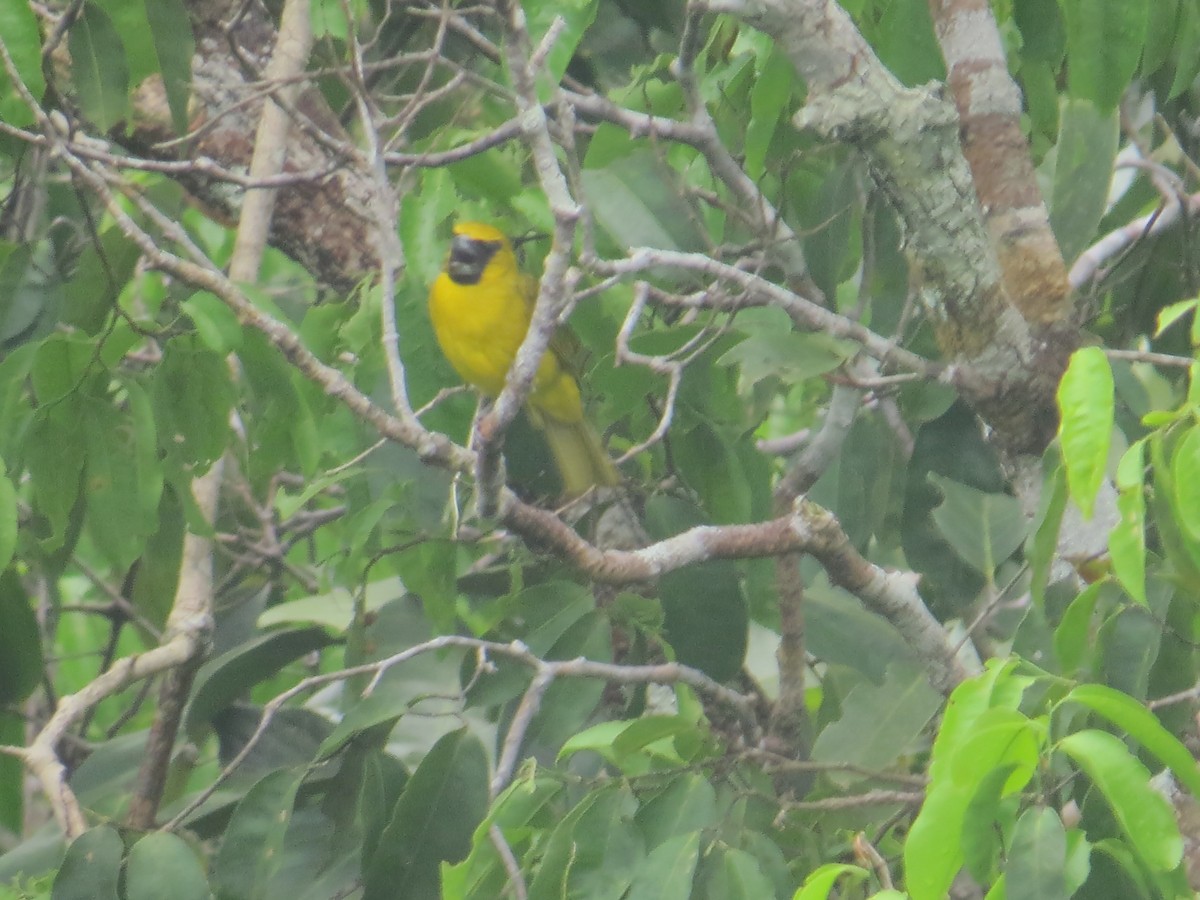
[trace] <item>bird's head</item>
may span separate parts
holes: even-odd
[[[460,285],[473,285],[479,283],[487,266],[497,254],[502,251],[511,257],[511,246],[503,232],[491,225],[478,222],[461,222],[455,225],[448,259],[446,265],[446,272],[452,281]]]

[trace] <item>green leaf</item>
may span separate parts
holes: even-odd
[[[110,18],[101,7],[93,3],[86,3],[69,31],[69,46],[72,74],[79,102],[85,115],[102,132],[107,133],[116,125],[126,119],[128,111],[129,73],[121,39]]]
[[[883,61],[906,85],[913,86],[933,80],[945,80],[945,71],[931,18],[929,4],[918,0],[896,0],[885,7],[874,42]]]
[[[283,859],[282,849],[288,828],[292,820],[297,792],[303,779],[303,772],[281,769],[272,772],[257,782],[238,803],[224,832],[222,843],[213,867],[212,882],[222,900],[256,900],[266,896],[267,886],[278,871]]]
[[[784,115],[793,95],[796,77],[795,70],[787,56],[776,44],[770,43],[765,58],[757,60],[757,78],[750,92],[750,117],[743,142],[744,168],[749,177],[756,180],[763,176],[765,159],[777,126]]]
[[[963,560],[980,572],[988,576],[1013,553],[1025,538],[1027,526],[1016,498],[1006,494],[987,493],[930,472],[926,478],[942,493],[943,501],[931,514],[943,536]]]
[[[1114,573],[1131,598],[1143,605],[1147,605],[1146,584],[1146,508],[1143,484],[1141,480],[1143,473],[1141,461],[1144,456],[1144,444],[1140,441],[1133,444],[1123,457],[1118,470],[1118,483],[1121,487],[1117,499],[1117,507],[1120,519],[1109,534],[1108,547]],[[1135,469],[1138,477],[1136,484],[1126,484],[1132,479],[1121,470]],[[1126,464],[1129,459],[1134,460],[1134,464]]]
[[[31,6],[22,0],[0,0],[0,34],[21,80],[35,99],[42,100],[46,87],[42,69],[41,51],[42,43],[38,21]],[[17,94],[4,68],[0,66],[0,120],[16,127],[26,127],[34,122],[33,112]]]
[[[841,879],[846,878],[851,885],[861,884],[869,875],[868,871],[856,865],[830,863],[821,866],[807,876],[803,885],[795,893],[793,900],[827,900],[835,884]]]
[[[1072,97],[1086,99],[1105,112],[1115,110],[1138,65],[1148,24],[1147,5],[1141,0],[1060,0],[1067,28],[1068,70],[1068,88]]]
[[[125,900],[159,900],[168,896],[173,900],[208,900],[212,897],[204,871],[194,849],[176,835],[163,832],[153,832],[141,838],[130,850],[125,873]]]
[[[526,0],[522,0],[531,41],[535,47],[539,45],[554,21],[561,19],[563,25],[557,33],[557,39],[545,57],[545,67],[550,85],[557,85],[562,79],[584,33],[595,19],[599,0]]]
[[[647,148],[640,148],[602,168],[586,167],[582,173],[582,183],[590,211],[611,239],[622,249],[642,246],[668,250],[698,250],[704,245],[678,184],[678,174],[666,164],[656,152]]]
[[[1013,0],[1012,13],[1014,21],[1021,34],[1023,45],[1021,52],[1024,59],[1043,63],[1056,67],[1061,61],[1066,48],[1066,30],[1058,3],[1048,3],[1043,0]]]
[[[1076,596],[1062,616],[1054,635],[1054,645],[1063,673],[1068,676],[1072,675],[1085,665],[1084,654],[1092,648],[1094,637],[1091,621],[1098,601],[1105,586],[1103,582],[1097,582],[1088,586]]]
[[[845,362],[854,352],[854,348],[847,342],[819,333],[802,333],[777,329],[769,331],[756,332],[723,354],[717,361],[718,365],[739,365],[741,378],[752,385],[768,378],[778,378],[792,384],[832,371]]]
[[[221,355],[200,347],[192,336],[179,336],[170,340],[164,349],[163,359],[155,372],[151,390],[162,446],[168,455],[178,457],[180,464],[189,471],[203,472],[225,451],[229,432],[229,416],[235,398],[227,364]]]
[[[1027,542],[1026,557],[1030,565],[1031,594],[1036,604],[1040,606],[1044,603],[1045,593],[1053,564],[1057,556],[1058,537],[1068,497],[1065,475],[1059,462],[1057,453],[1049,449],[1042,459],[1046,472],[1041,495],[1041,508],[1036,519],[1037,524],[1031,540]]]
[[[204,344],[215,352],[223,356],[239,349],[242,341],[242,330],[236,315],[225,302],[207,291],[198,291],[180,305],[183,310],[192,320]]]
[[[317,755],[318,760],[327,759],[344,747],[349,742],[365,732],[372,731],[381,725],[387,724],[389,728],[399,720],[404,710],[397,708],[393,697],[383,692],[378,692],[360,700],[352,706],[322,743]]]
[[[3,463],[0,461],[0,571],[6,570],[16,550],[18,535],[18,516],[16,491],[12,482],[7,475],[3,474]]]
[[[43,545],[50,553],[61,547],[81,492],[86,450],[86,434],[78,426],[76,403],[64,403],[40,410],[28,434],[26,451],[37,512],[44,516],[50,525],[50,534],[45,536]]]
[[[440,866],[443,861],[456,862],[467,857],[471,848],[472,834],[487,812],[489,780],[487,754],[481,742],[464,728],[443,736],[432,748],[408,780],[375,852],[364,867],[364,900],[388,900],[395,897],[440,897]]]
[[[1059,440],[1071,495],[1087,519],[1091,517],[1097,493],[1104,478],[1114,420],[1114,388],[1112,371],[1103,350],[1098,347],[1085,347],[1075,352],[1058,388],[1057,399],[1060,412]]]
[[[707,859],[697,880],[704,885],[708,897],[719,897],[723,900],[762,900],[776,895],[774,886],[763,871],[757,859],[748,852],[735,848],[716,849]]]
[[[901,659],[892,662],[881,684],[864,681],[854,686],[841,702],[843,716],[823,729],[812,748],[812,760],[839,763],[850,763],[873,769],[884,769],[912,747],[915,740],[941,706],[941,697],[929,685],[924,667],[914,662]]]
[[[1193,541],[1200,542],[1200,427],[1192,426],[1183,436],[1176,445],[1172,458],[1172,467],[1176,497],[1175,508],[1178,512],[1180,523]]]
[[[63,320],[93,335],[101,331],[123,288],[128,284],[139,256],[138,246],[125,237],[117,227],[111,227],[102,232],[97,240],[90,241],[85,247],[64,290]],[[94,9],[89,3],[84,10]]]
[[[700,669],[718,681],[726,681],[742,669],[748,638],[749,618],[745,599],[735,564],[727,561],[710,561],[678,569],[661,577],[658,583],[664,614],[664,635],[674,651],[677,661]],[[701,512],[684,500],[657,495],[646,503],[645,526],[651,535],[661,539],[703,522]],[[695,459],[685,468],[694,473],[702,464]]]
[[[1078,685],[1062,699],[1059,703],[1079,703],[1101,715],[1128,734],[1171,769],[1177,780],[1194,796],[1200,796],[1200,772],[1190,751],[1162,725],[1151,711],[1128,695],[1105,685],[1097,684]]]
[[[1157,2],[1149,4],[1147,30],[1141,68],[1142,75],[1147,78],[1157,72],[1167,60],[1178,35],[1180,0],[1157,0]]]
[[[140,555],[146,538],[157,527],[157,516],[151,511],[156,508],[163,481],[161,465],[154,452],[146,453],[136,428],[108,403],[103,401],[87,401],[83,407],[83,425],[87,439],[86,464],[83,495],[87,505],[89,531],[94,541],[118,569],[124,570]]]
[[[1193,298],[1169,305],[1160,309],[1156,317],[1156,327],[1154,336],[1159,337],[1174,324],[1189,313],[1195,314],[1200,300]]]
[[[961,748],[971,742],[981,721],[991,720],[993,728],[1018,704],[1028,680],[1014,675],[1015,660],[992,661],[986,672],[959,685],[949,698],[934,746],[929,771],[931,781],[921,810],[911,828],[904,849],[906,883],[913,900],[942,900],[965,858],[962,842],[962,827],[967,810],[978,787],[994,767],[1004,767],[1009,746],[975,745],[990,758],[972,761],[961,753]],[[1007,735],[995,734],[1012,742],[1013,730],[1010,726]]]
[[[43,669],[42,646],[38,623],[31,603],[17,574],[12,569],[5,569],[0,575],[0,707],[14,706],[32,693],[41,682]]]
[[[1066,859],[1067,843],[1062,821],[1054,811],[1046,808],[1029,808],[1018,820],[1011,839],[1005,871],[1006,896],[1034,898],[1041,900],[1067,900],[1068,895],[1064,870]]]
[[[717,824],[720,815],[716,792],[710,781],[702,775],[691,773],[676,776],[657,794],[642,803],[636,814],[637,824],[646,839],[647,848],[655,848],[670,838],[686,834],[693,830],[709,828]]]
[[[53,885],[51,900],[118,900],[118,885],[124,848],[120,835],[112,826],[102,825],[85,832],[74,840],[68,848]]]
[[[184,728],[193,739],[198,740],[214,716],[255,685],[276,673],[285,665],[331,643],[333,639],[320,628],[294,628],[276,630],[256,637],[205,663],[197,673],[193,693],[184,715]]]
[[[136,608],[151,621],[164,627],[177,593],[185,532],[184,511],[173,486],[167,486],[162,492],[156,515],[157,526],[148,538],[136,572],[131,598]]]
[[[1150,785],[1150,774],[1119,739],[1108,733],[1095,730],[1084,730],[1068,736],[1059,743],[1059,748],[1073,758],[1088,775],[1107,801],[1128,840],[1151,869],[1164,872],[1175,868],[1182,859],[1183,845],[1170,802]]]
[[[637,829],[632,827],[630,819],[636,804],[626,785],[618,784],[592,791],[556,827],[547,842],[541,865],[529,888],[529,900],[554,900],[566,896],[596,896],[621,897],[632,881],[633,875],[644,857],[642,839]]]
[[[642,862],[634,875],[629,891],[623,900],[688,900],[692,895],[693,878],[699,857],[700,834],[697,830],[669,838],[649,853]]]
[[[1183,2],[1181,10],[1181,15],[1171,36],[1171,44],[1176,51],[1174,57],[1177,61],[1175,75],[1167,94],[1166,100],[1172,100],[1190,87],[1200,69],[1200,10],[1194,2]]]
[[[1099,109],[1087,99],[1067,98],[1062,104],[1050,207],[1050,222],[1065,260],[1070,264],[1094,239],[1096,230],[1104,213],[1113,166],[1118,146],[1119,124],[1117,111],[1113,109]]]
[[[191,85],[191,66],[195,47],[188,10],[182,0],[144,0],[145,15],[153,40],[153,46],[161,73],[176,134],[182,136],[188,132],[188,103]]]
[[[398,575],[408,590],[419,597],[436,633],[445,634],[453,632],[457,623],[456,601],[458,596],[457,581],[458,546],[451,540],[428,540],[420,543],[394,556],[393,561]]]

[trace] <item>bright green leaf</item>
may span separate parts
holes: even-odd
[[[1118,737],[1096,730],[1086,730],[1069,735],[1059,743],[1059,748],[1072,757],[1089,776],[1109,804],[1127,839],[1152,870],[1167,871],[1175,868],[1182,858],[1183,846],[1170,802],[1150,785],[1150,774]]]
[[[1062,703],[1079,703],[1093,710],[1127,733],[1172,770],[1178,781],[1194,796],[1200,796],[1200,772],[1190,751],[1160,723],[1154,713],[1128,695],[1102,684],[1084,684],[1076,687],[1062,699]]]
[[[1075,352],[1058,388],[1057,397],[1060,414],[1059,437],[1063,460],[1072,497],[1087,519],[1091,517],[1096,495],[1104,478],[1114,419],[1114,388],[1112,371],[1104,352],[1098,347],[1085,347]]]
[[[1176,446],[1172,458],[1172,467],[1176,497],[1175,508],[1178,514],[1180,523],[1193,541],[1200,542],[1200,426],[1193,426],[1185,433]]]
[[[835,884],[841,879],[845,878],[852,884],[862,883],[869,875],[868,871],[855,865],[829,863],[821,866],[807,877],[802,887],[794,893],[793,900],[827,900]]]

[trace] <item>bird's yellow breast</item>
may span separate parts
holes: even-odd
[[[478,283],[460,285],[444,270],[434,282],[429,299],[429,310],[436,337],[446,357],[462,379],[492,398],[502,391],[509,370],[529,327],[532,311],[532,285],[519,270],[514,253],[506,240],[485,267]],[[579,389],[572,376],[562,369],[554,352],[545,353],[535,377],[529,403],[535,410],[561,422],[576,422],[582,420],[583,412]]]

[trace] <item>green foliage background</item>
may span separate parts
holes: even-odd
[[[121,828],[155,705],[139,684],[103,701],[61,750],[93,828],[67,847],[13,754],[0,759],[0,897],[512,897],[515,868],[532,898],[943,897],[957,875],[991,897],[1191,897],[1177,812],[1164,785],[1199,794],[1193,690],[1200,670],[1200,399],[1193,360],[1200,337],[1192,229],[1182,226],[1136,243],[1079,302],[1095,340],[1076,354],[1060,387],[1061,437],[1045,452],[1041,509],[1021,510],[1006,470],[971,410],[945,386],[916,379],[877,390],[808,496],[833,512],[854,546],[874,564],[919,575],[922,598],[955,635],[970,629],[987,667],[945,699],[929,686],[926,662],[889,623],[804,561],[808,734],[783,747],[746,747],[715,705],[680,684],[664,692],[563,677],[543,696],[511,785],[488,799],[497,759],[531,672],[512,661],[455,648],[423,654],[368,679],[331,680],[287,702],[235,772],[196,805],[252,734],[266,704],[307,677],[379,661],[442,634],[525,644],[538,658],[635,664],[673,658],[772,701],[779,604],[769,561],[710,561],[666,576],[653,597],[627,591],[600,604],[573,566],[471,519],[471,487],[392,445],[302,374],[216,296],[154,269],[90,192],[27,139],[43,127],[11,84],[14,73],[46,107],[59,106],[116,155],[132,129],[132,91],[161,74],[175,130],[186,131],[193,51],[185,1],[91,0],[70,5],[69,67],[42,57],[49,27],[24,0],[0,0],[0,33],[10,64],[0,80],[0,184],[7,196],[0,264],[0,743],[21,747],[52,705],[122,658],[157,644],[174,595],[185,531],[217,538],[214,645],[189,698],[161,818],[173,827],[144,835]],[[1105,234],[1166,202],[1152,179],[1115,163],[1133,147],[1194,193],[1200,3],[1195,0],[998,0],[992,4],[1055,231],[1068,264]],[[652,536],[767,519],[785,461],[758,444],[820,427],[853,344],[796,329],[778,307],[645,313],[630,341],[636,353],[687,359],[668,436],[624,466]],[[791,127],[807,91],[780,47],[736,18],[705,15],[696,67],[700,97],[728,153],[803,239],[812,278],[833,308],[933,359],[933,329],[913,308],[902,229],[857,156]],[[601,259],[620,259],[632,248],[698,252],[760,265],[760,237],[698,148],[595,121],[576,136],[576,188]],[[424,305],[455,218],[494,220],[513,234],[554,229],[523,143],[512,141],[445,166],[404,169],[398,229],[407,264],[395,298],[409,395],[420,408],[456,381],[433,340]],[[542,79],[678,122],[693,114],[673,73],[687,12],[683,3],[522,0],[534,45],[563,17]],[[387,402],[377,287],[339,294],[280,251],[269,251],[251,298],[366,394]],[[456,32],[441,49],[449,65],[423,84],[423,62],[381,67],[373,86],[382,109],[406,91],[430,94],[405,133],[405,153],[448,151],[513,118],[507,67]],[[615,340],[633,297],[624,280],[579,304],[570,322],[586,348],[589,411],[617,454],[654,432],[669,381],[661,371],[616,363]],[[375,63],[432,46],[434,19],[378,2],[314,3],[314,81],[335,111],[352,105],[337,74],[357,33]],[[925,0],[845,0],[842,5],[891,72],[910,86],[945,77]],[[202,213],[167,173],[130,170],[123,175],[219,267],[228,264],[232,231]],[[1069,500],[1085,513],[1116,505],[1107,556],[1065,564],[1055,555]],[[189,484],[224,455],[231,471],[215,525],[197,513]],[[463,392],[436,403],[422,422],[463,442],[476,404]],[[555,492],[536,458],[527,467],[519,424],[509,440],[511,469],[542,502]],[[666,270],[654,276],[662,291],[700,291],[699,281]],[[11,225],[29,189],[42,206],[19,233]],[[1104,349],[1170,353],[1168,364],[1105,355]],[[526,269],[539,272],[545,241],[525,243]],[[484,39],[499,40],[496,17],[477,15]]]

